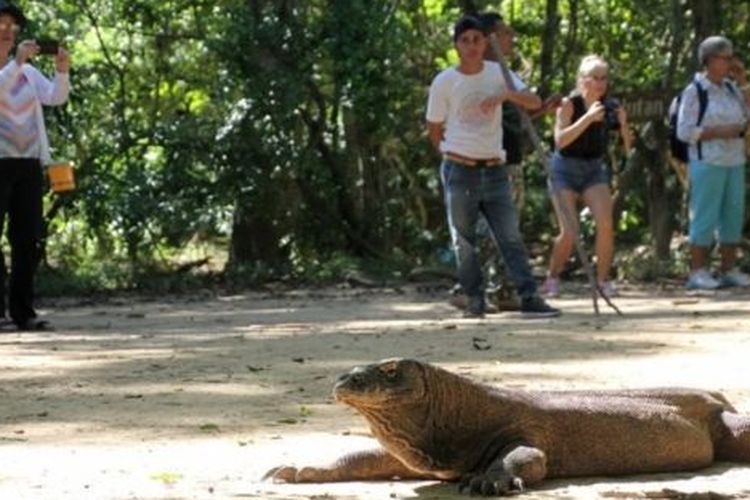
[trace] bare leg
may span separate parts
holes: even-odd
[[[569,216],[570,220],[568,220],[560,213],[558,207],[556,207],[558,224],[560,229],[560,233],[555,240],[549,266],[549,276],[557,277],[563,269],[574,247],[579,232],[578,213],[576,204],[577,194],[571,190],[563,189],[558,194],[558,199]]]
[[[750,416],[725,411],[721,415],[722,421],[726,427],[726,433],[716,444],[716,458],[720,460],[743,462],[750,462]]]
[[[737,253],[737,245],[730,245],[722,244],[720,247],[720,251],[721,261],[720,268],[723,273],[733,270],[732,269],[735,265]]]
[[[608,186],[605,184],[597,184],[586,190],[583,194],[584,201],[591,210],[596,224],[596,244],[597,266],[597,278],[600,283],[609,279],[614,250],[614,237],[613,218],[612,214],[613,208],[612,196]]]
[[[329,466],[323,467],[302,467],[282,466],[271,469],[264,475],[263,479],[271,478],[274,482],[303,483],[312,483],[346,481],[381,480],[388,480],[396,477],[407,479],[434,478],[431,476],[416,472],[408,468],[389,453],[381,449],[354,453],[345,455]]]
[[[709,248],[701,246],[692,245],[690,246],[691,266],[691,270],[694,271],[706,267],[708,258]]]

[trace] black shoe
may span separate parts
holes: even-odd
[[[463,313],[463,317],[471,319],[469,318],[479,319],[484,318],[485,314],[485,311],[481,309],[477,309],[473,310],[469,308],[467,308]]]
[[[486,308],[485,301],[483,296],[474,296],[472,297],[467,297],[467,305],[464,311],[464,318],[483,318],[486,312]]]
[[[29,319],[16,323],[17,330],[26,332],[39,331],[54,331],[54,327],[47,321],[41,320],[34,318],[29,318]]]
[[[562,314],[560,310],[550,306],[539,295],[534,295],[534,296],[523,298],[521,302],[521,313],[526,318],[548,318],[557,317]]]

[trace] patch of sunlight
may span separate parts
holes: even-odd
[[[228,384],[218,384],[214,383],[198,384],[192,382],[188,389],[184,390],[182,394],[203,394],[216,395],[239,396],[245,397],[252,396],[265,396],[280,395],[284,392],[281,388],[275,389],[267,386],[253,385],[243,381],[242,383]],[[174,392],[172,389],[170,392]]]
[[[284,304],[284,306],[260,308],[255,308],[249,307],[243,310],[221,309],[208,310],[198,309],[179,309],[168,311],[160,311],[148,315],[162,319],[167,318],[176,318],[193,317],[199,319],[204,317],[211,318],[218,316],[235,317],[242,314],[263,315],[275,315],[296,313],[300,310],[295,307],[290,307]]]
[[[328,328],[332,330],[343,330],[349,333],[371,333],[374,331],[383,331],[384,325],[390,329],[398,329],[400,328],[421,330],[434,328],[435,323],[426,321],[422,318],[410,320],[408,319],[392,319],[386,320],[382,319],[364,320],[357,320],[340,322],[330,325]]]
[[[434,303],[401,303],[399,304],[392,304],[387,308],[396,312],[429,312],[434,310]]]

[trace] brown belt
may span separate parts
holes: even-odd
[[[444,153],[444,159],[465,166],[476,168],[497,167],[502,165],[503,163],[500,158],[479,159],[474,159],[448,152]]]

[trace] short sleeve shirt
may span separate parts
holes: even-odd
[[[444,70],[434,79],[430,88],[426,118],[429,122],[445,124],[444,139],[440,145],[440,151],[444,153],[449,152],[476,159],[500,158],[504,160],[506,156],[502,144],[502,107],[498,106],[489,112],[482,111],[480,104],[486,99],[497,95],[504,90],[505,85],[499,64],[489,61],[485,61],[481,72],[470,75],[463,74],[455,67]],[[515,89],[520,90],[527,88],[516,75],[513,75]]]

